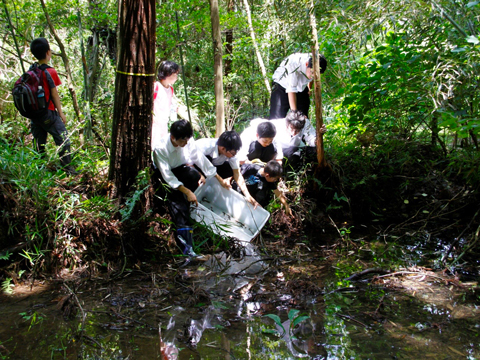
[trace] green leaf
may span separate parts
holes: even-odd
[[[300,316],[296,318],[295,319],[293,322],[293,327],[297,326],[297,325],[306,320],[310,318],[308,315],[302,315],[304,316]]]
[[[295,319],[300,311],[295,309],[291,309],[288,314],[288,318],[291,320]]]
[[[274,314],[268,314],[264,315],[264,317],[268,317],[275,321],[275,323],[283,328],[281,321],[279,317],[280,316],[278,316]]]

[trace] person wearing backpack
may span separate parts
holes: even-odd
[[[59,153],[60,159],[62,166],[67,173],[76,174],[75,169],[69,165],[71,161],[70,146],[70,142],[66,128],[66,118],[63,112],[57,86],[61,85],[61,81],[56,70],[52,67],[48,66],[52,53],[47,39],[40,37],[32,41],[30,47],[32,53],[39,62],[33,64],[31,68],[38,67],[43,70],[43,76],[39,83],[43,85],[43,90],[45,94],[45,101],[48,107],[47,115],[37,118],[30,118],[31,122],[31,130],[36,146],[38,152],[42,154],[45,152],[45,146],[48,134],[51,134],[57,146],[61,146]]]

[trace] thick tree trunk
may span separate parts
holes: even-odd
[[[319,50],[317,30],[313,1],[312,2],[310,12],[310,23],[312,30],[312,54],[314,77],[314,92],[315,106],[316,128],[316,142],[317,152],[318,170],[322,170],[327,166],[324,153],[323,135],[320,131],[323,125],[323,120],[322,99],[321,95],[322,89],[320,73],[319,57],[318,56]]]
[[[223,77],[222,73],[223,69],[222,60],[222,41],[220,29],[219,16],[218,0],[210,0],[213,44],[214,48],[214,71],[215,77],[214,84],[216,104],[216,137],[219,137],[225,130],[224,100],[223,85]]]
[[[271,89],[268,77],[267,79],[266,69],[255,37],[255,33],[253,27],[250,8],[248,2],[248,0],[244,0],[244,4],[247,14],[247,18],[249,26],[250,33],[257,57],[264,81],[268,94],[270,94],[271,90]]]
[[[115,83],[115,96],[109,176],[113,183],[111,196],[122,199],[131,189],[137,175],[140,171],[150,166],[150,144],[153,102],[153,87],[155,72],[155,0],[119,0],[119,21],[117,73]]]

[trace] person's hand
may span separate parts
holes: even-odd
[[[325,124],[324,123],[320,129],[320,133],[324,134],[325,133],[327,132],[327,129]]]
[[[253,205],[255,210],[259,204],[251,195],[247,195],[249,196],[246,196],[246,201]]]
[[[198,182],[199,187],[200,186],[204,184],[205,184],[206,180],[204,176],[202,174]]]
[[[66,118],[65,114],[61,113],[60,116],[62,120],[62,121],[66,126]]]
[[[189,202],[195,205],[196,206],[198,206],[198,202],[196,197],[194,193],[190,191],[186,194],[187,198],[188,202]]]
[[[230,178],[226,178],[228,179],[222,179],[222,181],[220,182],[222,186],[223,187],[228,190],[232,188],[231,184],[230,183]]]

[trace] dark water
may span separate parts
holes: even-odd
[[[290,253],[291,257],[260,259],[251,247],[242,261],[222,257],[192,263],[184,267],[172,262],[159,269],[147,271],[127,271],[121,279],[110,281],[102,278],[66,281],[68,288],[55,281],[44,284],[15,286],[11,295],[3,294],[0,299],[0,359],[341,359],[480,359],[480,314],[477,294],[454,282],[446,282],[433,276],[442,274],[420,266],[435,262],[435,256],[419,261],[419,254],[435,254],[425,244],[411,247],[382,242],[357,243],[357,247],[327,252],[308,252],[302,247]],[[344,280],[356,271],[383,264],[383,268],[408,269],[409,274],[373,278],[375,274],[353,281]]]

